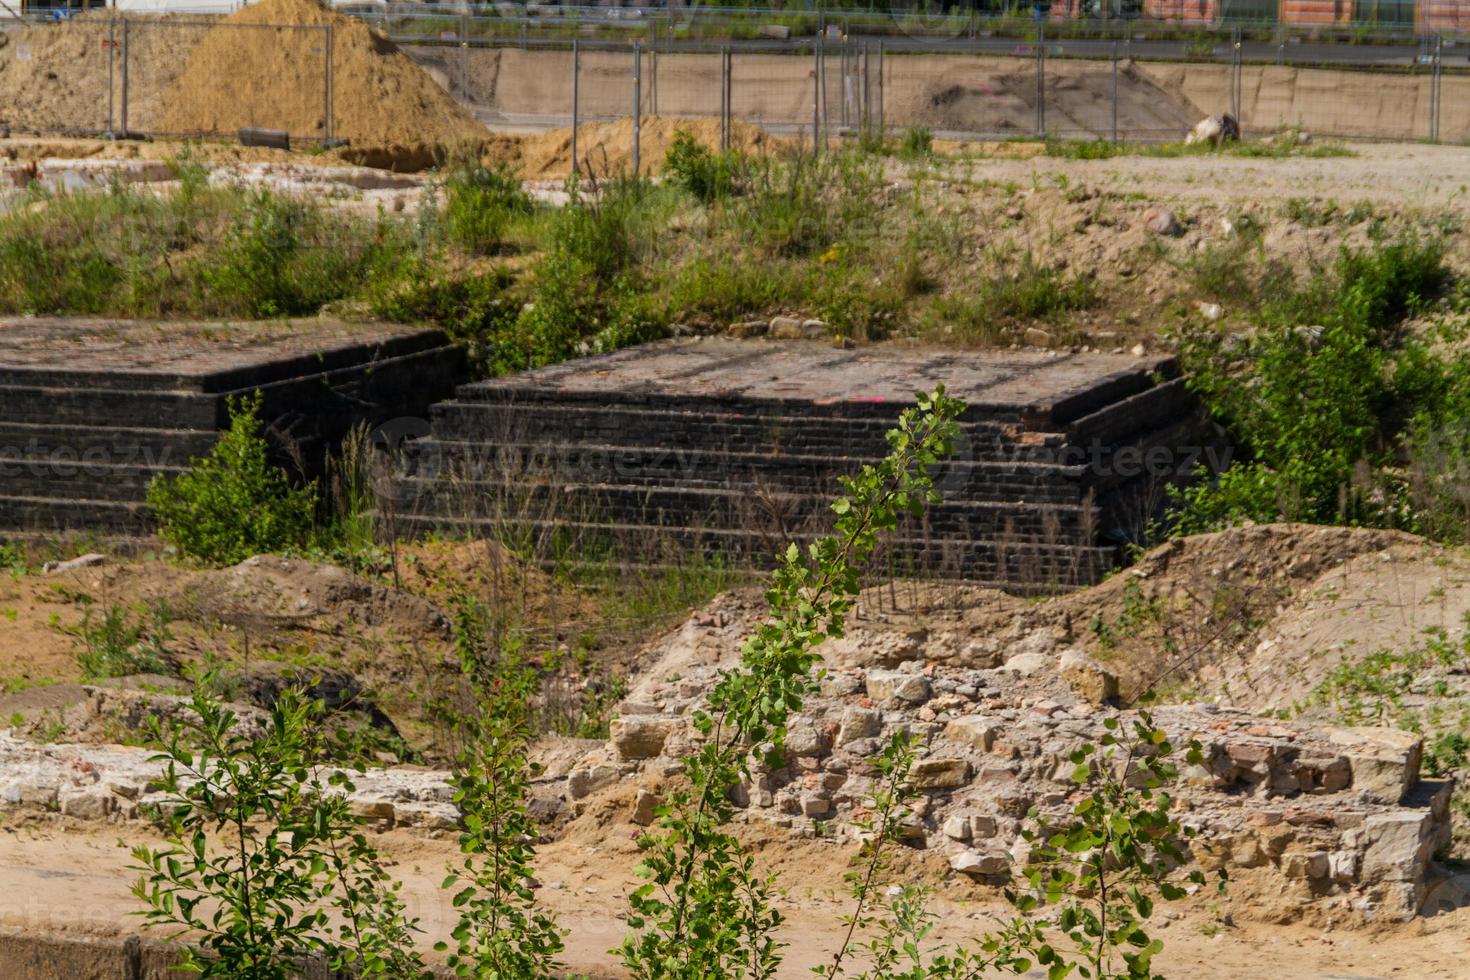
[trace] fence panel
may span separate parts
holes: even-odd
[[[159,135],[186,136],[235,136],[241,128],[284,130],[296,139],[321,140],[332,136],[331,28],[320,25],[263,25],[226,23],[216,20],[183,21],[173,18],[128,20],[126,71],[128,94],[127,130]]]
[[[63,26],[43,23],[7,27],[0,50],[0,77],[8,96],[0,101],[0,124],[13,130],[49,134],[98,135],[112,129],[109,93],[116,93],[120,76],[120,60],[112,33],[113,25],[104,19],[87,18]]]

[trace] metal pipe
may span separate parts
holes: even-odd
[[[128,130],[129,37],[130,27],[129,22],[125,17],[122,22],[122,38],[121,57],[122,61],[119,130],[122,136],[126,137]]]
[[[633,71],[633,102],[632,125],[633,131],[632,162],[633,174],[636,178],[640,172],[641,128],[641,62],[642,58],[641,45],[640,41],[633,41],[634,66]]]
[[[579,172],[578,159],[577,133],[579,118],[579,49],[578,40],[574,38],[572,42],[572,120],[570,146],[571,152],[571,172],[574,177]]]
[[[325,35],[324,70],[324,139],[330,141],[334,136],[334,25],[329,23],[324,25]]]

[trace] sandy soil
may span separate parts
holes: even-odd
[[[1470,909],[1399,927],[1352,932],[1323,926],[1251,924],[1250,910],[1211,900],[1183,901],[1161,917],[1165,951],[1155,963],[1166,976],[1219,979],[1269,976],[1299,980],[1367,980],[1378,977],[1451,980],[1463,976],[1463,949],[1470,936]],[[133,932],[128,846],[151,839],[137,832],[32,825],[0,827],[0,892],[21,897],[0,907],[0,925],[105,935]],[[624,894],[636,884],[632,825],[615,824],[593,836],[579,834],[541,848],[538,861],[539,897],[570,932],[565,962],[575,971],[618,977],[615,959],[606,953],[626,935]],[[776,868],[782,875],[782,908],[790,916],[780,936],[789,946],[781,978],[808,977],[810,968],[824,962],[841,939],[840,916],[850,909],[841,876],[852,845],[782,841]],[[378,839],[394,862],[392,873],[404,880],[407,905],[428,938],[446,935],[454,920],[447,894],[439,889],[445,867],[455,854],[453,841],[426,839],[399,831]],[[961,942],[994,924],[1007,908],[995,893],[974,885],[940,886],[932,906],[941,919],[934,941]],[[936,870],[913,858],[899,863],[891,882],[933,882]],[[1227,912],[1238,925],[1218,929],[1218,919]]]

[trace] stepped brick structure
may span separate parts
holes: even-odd
[[[309,473],[321,463],[324,448],[337,442],[352,426],[426,413],[430,402],[451,392],[463,359],[440,332],[312,321],[245,324],[154,323],[134,321],[17,319],[0,321],[0,531],[57,531],[75,529],[125,534],[147,531],[150,525],[144,502],[148,485],[156,475],[176,472],[210,449],[229,420],[229,399],[260,390],[263,412],[284,455]]]
[[[460,387],[455,398],[434,407],[429,438],[419,441],[389,505],[401,527],[470,529],[516,538],[551,559],[574,540],[622,560],[658,564],[672,551],[701,547],[729,559],[763,564],[788,541],[809,539],[826,529],[841,477],[887,453],[884,434],[917,391],[941,383],[968,404],[957,449],[935,475],[945,501],[895,531],[886,555],[890,570],[971,579],[1031,592],[1093,583],[1115,563],[1117,545],[1154,512],[1159,484],[1193,468],[1200,424],[1172,360],[1163,357],[1011,351],[965,352],[874,348],[841,351],[820,343],[708,339],[664,342]]]

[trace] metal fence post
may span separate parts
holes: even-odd
[[[1045,125],[1045,52],[1044,21],[1038,13],[1037,19],[1036,72],[1037,95],[1036,126],[1038,138],[1044,138],[1046,134]]]
[[[633,72],[632,151],[632,162],[633,174],[636,178],[640,172],[641,116],[641,62],[642,58],[641,43],[635,40],[633,44],[633,52],[634,64]]]
[[[120,112],[119,131],[125,139],[128,131],[128,93],[129,71],[129,21],[124,17],[122,24],[121,58],[122,64],[120,92]]]
[[[1235,28],[1232,32],[1231,63],[1231,90],[1230,95],[1231,113],[1239,125],[1241,117],[1241,107],[1242,43],[1240,28]]]
[[[650,113],[654,116],[658,116],[658,56],[657,41],[656,36],[650,46]]]
[[[460,88],[461,98],[468,99],[469,51],[468,31],[469,27],[468,14],[462,14],[460,20],[459,34],[460,48]]]
[[[729,149],[730,139],[730,110],[729,99],[730,49],[727,45],[720,50],[720,149],[722,153]]]
[[[109,136],[115,138],[115,105],[114,92],[115,70],[116,26],[116,17],[109,19],[108,25],[107,58],[108,86],[108,112],[107,131]]]
[[[814,46],[813,57],[813,149],[814,156],[820,149],[820,101],[821,79],[821,44],[820,37]]]
[[[886,138],[884,111],[885,106],[884,101],[885,69],[884,44],[880,41],[878,45],[877,114],[877,133],[880,141]]]
[[[329,23],[324,25],[325,37],[324,64],[324,140],[331,141],[334,136],[334,25]]]
[[[864,42],[862,66],[862,110],[861,114],[863,135],[865,139],[871,138],[872,130],[871,51],[871,42]]]
[[[570,145],[571,155],[571,172],[574,176],[578,174],[578,156],[577,135],[579,116],[579,49],[578,40],[574,38],[572,42],[572,84],[571,103],[572,119]]]
[[[1430,138],[1432,142],[1439,142],[1440,136],[1440,121],[1442,105],[1442,53],[1443,39],[1442,34],[1436,34],[1433,61],[1431,112],[1430,124],[1431,128]]]
[[[1118,68],[1118,43],[1115,39],[1112,46],[1111,69],[1112,73],[1111,138],[1114,145],[1119,144],[1118,114],[1119,108]]]

